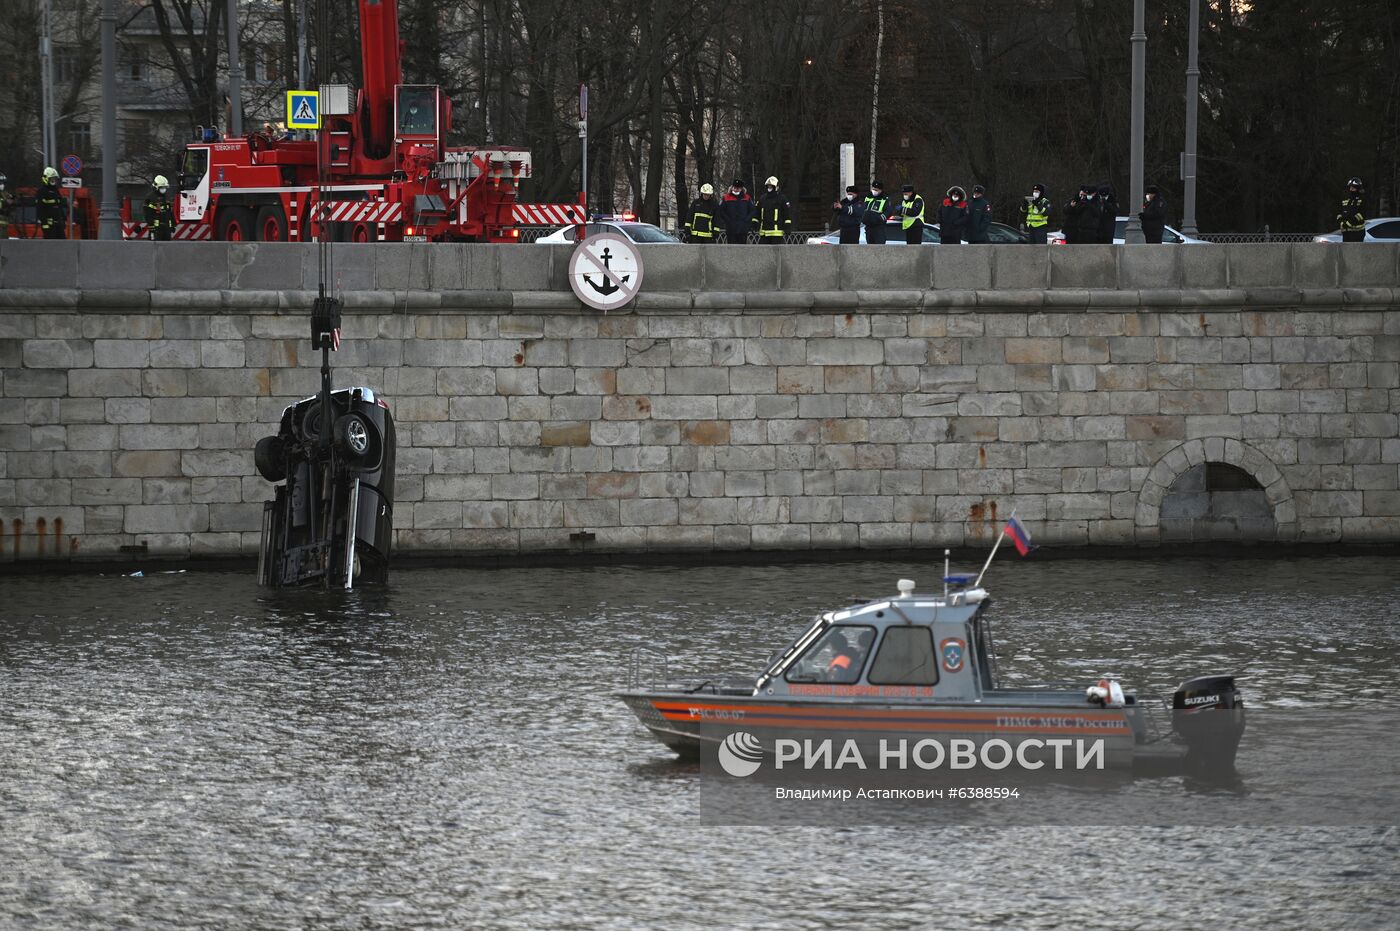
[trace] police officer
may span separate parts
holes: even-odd
[[[729,244],[746,244],[755,212],[754,202],[746,190],[742,179],[735,178],[719,205],[719,215],[726,234],[726,239]]]
[[[716,234],[715,218],[717,213],[717,206],[714,196],[714,187],[707,182],[700,187],[700,195],[690,206],[689,218],[686,224],[687,242],[705,244],[714,243]]]
[[[1032,244],[1046,244],[1049,221],[1052,203],[1046,194],[1044,186],[1038,183],[1032,186],[1031,193],[1025,197],[1020,209],[1023,219],[1023,225]]]
[[[12,216],[14,197],[7,189],[7,177],[0,172],[0,240],[9,238],[8,227]]]
[[[1145,188],[1144,201],[1141,210],[1138,215],[1145,242],[1151,244],[1161,244],[1163,239],[1167,209],[1159,188],[1154,185],[1149,185]]]
[[[792,225],[791,206],[787,198],[778,189],[778,178],[770,175],[765,182],[765,192],[759,199],[757,212],[753,220],[758,229],[760,243],[769,244],[783,244],[785,234],[791,231]]]
[[[972,187],[972,196],[968,203],[967,242],[971,244],[985,244],[989,242],[989,229],[991,221],[991,205],[985,194],[985,188],[979,184]]]
[[[1366,222],[1363,199],[1363,185],[1360,177],[1352,177],[1347,184],[1347,192],[1341,203],[1341,210],[1337,216],[1337,220],[1341,229],[1343,242],[1364,242]]]
[[[900,218],[907,245],[922,244],[925,219],[925,200],[915,192],[914,184],[905,184],[902,188],[902,198],[897,207],[897,214]]]
[[[1099,208],[1097,234],[1095,241],[1101,244],[1113,244],[1116,237],[1116,230],[1118,203],[1115,192],[1111,185],[1104,183],[1098,187],[1098,196]]]
[[[862,218],[865,228],[866,244],[886,244],[887,221],[890,214],[888,197],[884,194],[882,181],[874,180],[871,184],[871,192],[866,198],[864,212]]]
[[[173,228],[173,214],[171,204],[167,197],[168,179],[162,175],[154,177],[153,186],[146,199],[144,205],[146,222],[151,239],[157,241],[170,241]]]
[[[834,204],[840,244],[859,244],[863,218],[865,210],[865,200],[860,197],[855,186],[847,186],[845,197]]]
[[[1065,221],[1063,232],[1067,244],[1084,244],[1097,242],[1099,222],[1102,211],[1097,195],[1098,185],[1087,183],[1080,186],[1076,194],[1065,206]]]
[[[67,232],[66,211],[63,198],[59,190],[59,174],[53,167],[46,167],[43,172],[41,185],[37,198],[37,216],[44,239],[65,239]]]

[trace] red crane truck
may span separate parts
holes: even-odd
[[[517,242],[521,225],[562,225],[584,222],[583,204],[516,204],[518,183],[531,175],[530,153],[510,147],[470,148],[445,146],[444,139],[451,127],[451,104],[438,85],[403,85],[396,0],[359,0],[363,83],[351,112],[324,116],[315,140],[280,138],[278,133],[254,132],[243,138],[209,138],[187,145],[178,174],[175,240],[314,241],[323,228],[327,239],[346,242],[417,241]],[[123,231],[129,238],[144,238],[143,225],[127,219]],[[333,101],[322,100],[323,109],[338,110]]]

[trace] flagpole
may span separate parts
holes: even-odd
[[[1005,535],[1005,526],[998,531],[997,538],[989,556],[972,586],[974,588],[978,587],[985,573],[991,564],[996,554],[1002,540]],[[1016,510],[1014,508],[1009,519],[1015,517]]]

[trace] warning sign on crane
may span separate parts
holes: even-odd
[[[315,91],[295,90],[286,92],[286,126],[291,129],[321,129],[319,93]]]

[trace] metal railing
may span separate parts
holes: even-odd
[[[634,647],[629,660],[628,687],[634,690],[645,688],[655,689],[670,683],[670,668],[668,655],[658,649],[648,646]]]
[[[1235,243],[1280,243],[1311,242],[1316,234],[1302,233],[1273,233],[1266,227],[1260,232],[1200,233],[1197,238],[1212,243],[1222,244]],[[788,231],[782,239],[785,245],[804,245],[810,238],[824,236],[831,231],[825,230]],[[520,227],[520,242],[531,243],[561,228],[557,226],[544,227]],[[721,230],[714,241],[717,245],[729,243],[726,234]],[[757,233],[750,233],[747,240],[748,244],[756,244],[760,241]],[[684,230],[669,229],[665,231],[684,240]]]
[[[1266,225],[1261,232],[1247,233],[1199,233],[1196,237],[1208,242],[1225,244],[1232,243],[1276,243],[1309,242],[1313,240],[1315,234],[1299,233],[1274,233]]]

